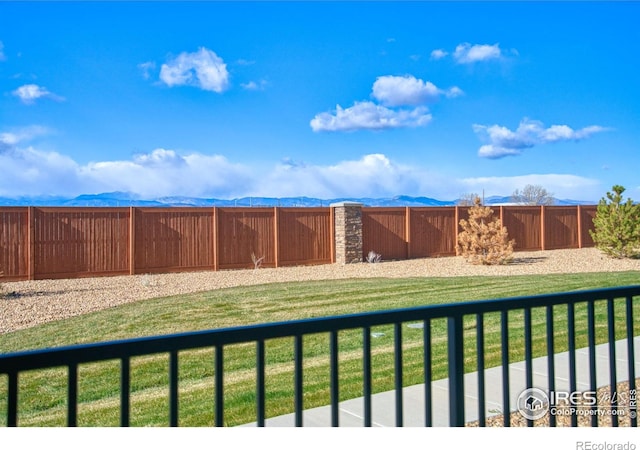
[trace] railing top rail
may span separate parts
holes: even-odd
[[[459,303],[426,306],[325,317],[199,331],[160,336],[145,337],[115,341],[85,344],[56,348],[33,350],[0,355],[0,373],[13,373],[21,371],[124,358],[157,353],[250,342],[373,326],[412,321],[443,318],[547,306],[573,304],[581,302],[640,296],[640,285],[628,286],[530,296],[468,301]]]

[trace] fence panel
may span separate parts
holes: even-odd
[[[209,208],[135,208],[135,259],[134,273],[177,271],[208,270],[213,269],[213,210]]]
[[[34,248],[33,252],[34,278],[59,278],[127,274],[129,270],[129,208],[34,208]]]
[[[275,228],[274,208],[216,208],[217,220],[217,247],[218,268],[222,269],[243,268],[253,268],[252,253],[258,258],[263,258],[262,267],[275,267],[276,263]]]
[[[424,208],[410,208],[409,239],[410,253],[409,257],[416,258],[434,256],[451,256],[456,254],[456,227],[457,229],[455,208],[447,207],[426,207]]]
[[[406,208],[362,208],[363,258],[371,251],[381,254],[384,260],[407,259],[408,255],[406,236]]]
[[[252,253],[263,258],[263,267],[332,263],[334,240],[331,208],[76,208],[0,207],[0,279],[11,280],[89,276],[103,276],[134,273],[191,270],[253,268]],[[468,207],[383,208],[366,206],[362,211],[363,256],[373,249],[388,260],[435,256],[455,255],[457,234],[461,231],[459,220],[468,218]],[[494,217],[501,217],[516,245],[515,250],[563,249],[594,246],[590,233],[597,206],[515,206],[493,207]]]
[[[577,208],[573,206],[547,206],[544,210],[544,246],[545,250],[561,249],[578,248],[578,221]]]
[[[28,278],[29,256],[28,241],[29,228],[27,207],[8,207],[4,208],[0,208],[0,276],[6,280],[19,280]]]
[[[595,218],[597,210],[597,205],[587,205],[579,207],[580,221],[580,241],[581,247],[593,247],[595,244],[588,230],[594,230],[593,218]]]
[[[331,216],[330,208],[280,208],[277,210],[278,216],[278,265],[326,264],[331,263],[333,239],[332,237]]]
[[[509,206],[502,208],[502,223],[507,228],[510,239],[515,239],[514,251],[533,251],[542,249],[541,220],[541,206]]]

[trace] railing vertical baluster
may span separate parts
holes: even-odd
[[[428,319],[424,321],[423,330],[424,362],[423,360],[424,374],[425,411],[425,426],[430,428],[433,424],[432,395],[432,364],[431,331],[431,321]]]
[[[7,418],[7,425],[10,427],[16,427],[17,425],[18,394],[18,371],[13,371],[8,374],[8,395]]]
[[[294,367],[295,365],[294,393],[295,427],[303,427],[303,411],[304,407],[303,400],[303,342],[302,335],[296,335],[294,339]]]
[[[396,427],[403,427],[403,360],[402,337],[401,323],[394,323],[394,356],[395,378],[395,393]]]
[[[587,326],[588,340],[589,362],[590,391],[593,392],[597,391],[596,358],[596,352],[595,321],[594,300],[587,301]],[[597,405],[593,405],[591,408],[591,427],[598,427]]]
[[[363,380],[364,414],[364,427],[372,427],[372,384],[371,361],[371,328],[367,326],[363,328]]]
[[[532,333],[531,308],[524,308],[524,320],[525,366],[526,389],[533,388],[532,349]],[[527,419],[527,427],[533,427],[533,420]]]
[[[224,427],[224,395],[223,388],[224,390],[223,375],[223,346],[218,344],[215,348],[215,365],[214,369],[215,375],[215,427]]]
[[[571,393],[576,392],[577,388],[576,369],[576,358],[575,335],[575,306],[573,302],[567,304],[568,308],[567,314],[568,322],[567,324],[568,328],[568,341],[569,363],[569,389]],[[577,417],[575,412],[571,416],[571,427],[577,427]]]
[[[265,427],[265,345],[264,340],[258,340],[256,344],[256,373],[256,400],[257,422],[258,427]]]
[[[338,364],[338,334],[335,330],[330,332],[330,376],[331,416],[331,427],[339,427],[339,387]]]
[[[633,318],[633,300],[632,296],[626,296],[626,320],[627,342],[627,349],[629,392],[636,392],[635,376],[635,360]],[[637,402],[635,408],[630,410],[636,413],[631,416],[630,420],[633,427],[637,427]]]
[[[456,315],[447,319],[448,359],[449,393],[449,404],[450,426],[455,426],[460,427],[464,426],[464,382],[463,327],[462,316]]]
[[[609,362],[611,409],[618,408],[617,380],[616,367],[615,335],[615,327],[614,304],[613,298],[607,298],[607,305],[608,328],[609,350]],[[611,414],[612,427],[618,427],[618,418],[616,414]]]
[[[479,426],[483,428],[486,424],[486,402],[485,391],[484,346],[484,316],[481,312],[476,315],[476,343],[478,384],[478,418]]]
[[[67,427],[77,427],[77,411],[78,403],[77,405],[78,391],[78,365],[75,363],[71,363],[68,367],[67,414]]]
[[[169,356],[169,395],[170,399],[169,408],[170,406],[169,419],[170,427],[178,427],[178,381],[179,377],[178,358],[178,350],[171,350]]]
[[[546,332],[547,354],[548,378],[548,393],[555,391],[555,360],[554,337],[554,324],[553,305],[548,305],[546,308]],[[549,414],[549,423],[550,427],[556,427],[556,419],[555,415]]]
[[[121,359],[120,388],[120,427],[129,427],[130,421],[130,358],[126,357]]]
[[[501,343],[502,365],[502,382],[503,404],[503,425],[506,427],[510,427],[510,401],[509,397],[510,393],[509,384],[509,349],[508,314],[508,310],[501,310]]]

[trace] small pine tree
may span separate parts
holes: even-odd
[[[626,188],[619,185],[614,185],[611,192],[607,192],[606,197],[601,199],[597,207],[596,215],[593,220],[595,230],[589,230],[596,247],[608,255],[615,258],[640,258],[640,205],[634,204],[629,197],[623,204],[622,195]]]
[[[492,209],[481,205],[480,198],[476,197],[474,204],[469,210],[469,219],[459,221],[463,230],[458,236],[458,246],[459,254],[466,258],[470,263],[488,265],[505,264],[510,259],[515,241],[509,240],[507,228],[503,226],[498,218],[494,218]]]

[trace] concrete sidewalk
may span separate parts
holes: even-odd
[[[425,423],[424,392],[424,384],[403,388],[403,421],[405,427],[423,427]],[[485,417],[502,414],[502,366],[485,370]],[[376,427],[395,427],[395,390],[372,395],[372,425]],[[433,426],[449,426],[448,378],[432,382]],[[364,423],[364,402],[361,397],[339,403],[339,426],[344,427],[362,427]],[[465,422],[472,422],[478,419],[478,397],[477,372],[465,374],[464,381],[465,403]],[[517,411],[517,399],[526,386],[525,361],[509,365],[510,407],[511,412]],[[608,386],[610,382],[609,371],[609,344],[596,345],[596,378],[598,387]],[[331,427],[331,406],[324,406],[303,411],[303,427]],[[569,391],[569,353],[565,352],[555,355],[555,391]],[[590,390],[588,348],[576,350],[576,365],[577,391]],[[619,382],[628,380],[628,367],[627,340],[616,341],[615,349],[616,361],[616,380]],[[534,386],[548,393],[547,356],[532,360]],[[266,420],[266,427],[295,427],[294,414],[289,414],[272,418]],[[640,375],[640,337],[634,338],[635,370],[636,377]],[[255,422],[242,426],[256,426]]]

